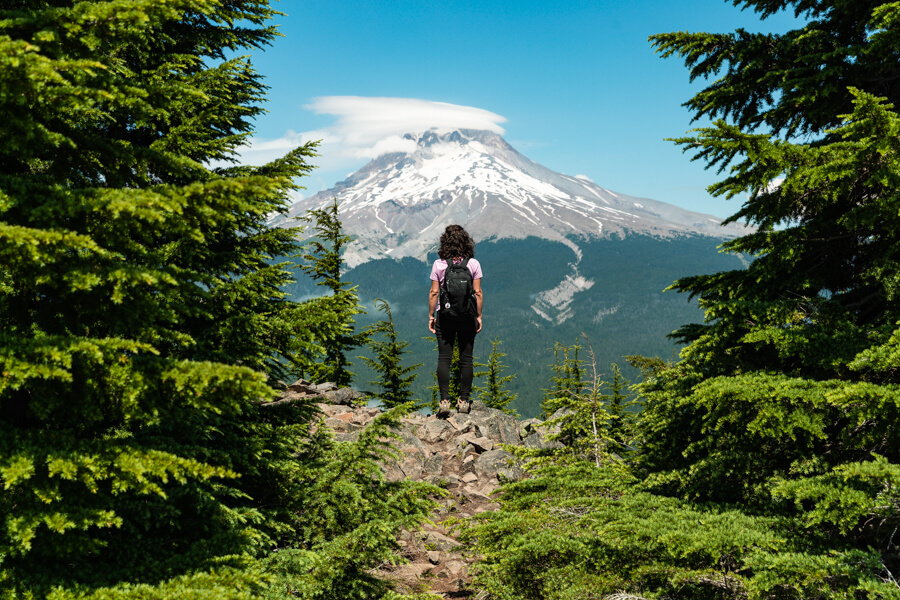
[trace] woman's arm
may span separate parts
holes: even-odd
[[[473,281],[473,288],[476,300],[476,314],[477,326],[476,333],[481,331],[482,327],[482,317],[483,295],[482,287],[481,285],[482,279],[480,278]]]
[[[431,288],[429,294],[429,312],[428,314],[429,318],[428,327],[431,333],[436,333],[435,324],[435,310],[437,306],[440,291],[439,284],[437,281],[432,280]]]

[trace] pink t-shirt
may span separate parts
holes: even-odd
[[[448,264],[444,259],[439,259],[434,262],[431,272],[430,279],[442,283]],[[480,264],[476,259],[470,258],[467,264],[467,266],[472,276],[473,280],[482,278],[483,276]],[[462,261],[453,261],[457,263]]]

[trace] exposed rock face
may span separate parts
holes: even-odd
[[[427,481],[448,491],[431,523],[419,531],[401,533],[400,542],[409,563],[394,567],[382,567],[381,575],[395,581],[399,589],[410,592],[429,590],[441,598],[467,598],[466,587],[470,579],[466,570],[472,559],[462,553],[452,531],[442,525],[449,517],[464,518],[498,508],[491,495],[501,483],[521,479],[525,473],[512,454],[502,448],[504,444],[516,446],[546,447],[554,442],[546,442],[541,420],[535,419],[518,421],[511,416],[476,401],[468,414],[452,413],[446,420],[414,413],[402,419],[400,427],[393,431],[400,437],[394,442],[403,455],[395,462],[384,466],[388,480],[409,479]],[[304,394],[321,396],[323,402],[317,404],[325,416],[325,424],[334,429],[338,441],[354,441],[362,429],[380,413],[380,409],[351,405],[361,395],[348,389],[335,390],[326,386],[319,393],[319,387],[299,382],[284,390],[282,401]]]

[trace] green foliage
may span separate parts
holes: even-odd
[[[513,415],[517,413],[507,406],[516,399],[517,395],[510,392],[506,385],[514,379],[515,375],[502,375],[502,371],[507,368],[500,360],[507,355],[497,349],[502,342],[498,339],[491,340],[492,348],[484,374],[486,379],[484,387],[480,389],[479,399],[489,407],[498,409]]]
[[[392,431],[399,426],[399,419],[413,407],[412,403],[406,403],[380,415],[364,429],[356,441],[335,443],[330,432],[322,424],[298,455],[304,488],[298,508],[297,536],[304,543],[277,550],[266,561],[267,568],[276,578],[264,597],[269,599],[308,598],[347,600],[382,597],[389,589],[389,584],[371,575],[370,570],[384,563],[396,564],[403,562],[396,539],[401,528],[413,529],[426,519],[437,504],[426,496],[444,494],[441,490],[427,483],[406,480],[390,482],[385,480],[382,462],[398,458],[399,453],[389,444],[400,437]]]
[[[259,598],[273,580],[262,563],[273,549],[308,552],[340,577],[323,579],[313,595],[357,596],[375,586],[363,571],[391,553],[390,531],[415,524],[429,506],[422,487],[383,484],[373,468],[385,424],[352,445],[329,445],[321,428],[313,432],[316,407],[305,402],[273,403],[270,382],[293,375],[320,347],[332,304],[291,304],[280,289],[291,282],[290,265],[271,259],[296,253],[296,229],[267,229],[268,215],[285,209],[297,177],[309,171],[316,144],[308,144],[263,167],[206,167],[215,161],[228,162],[249,133],[265,88],[246,58],[229,58],[244,49],[268,45],[276,31],[265,23],[275,14],[265,1],[133,0],[105,2],[0,2],[0,206],[0,599]],[[337,527],[326,496],[345,489],[365,527],[343,517]]]
[[[302,219],[313,224],[317,236],[309,240],[302,256],[304,263],[301,267],[321,286],[325,286],[331,291],[330,295],[306,301],[325,313],[312,326],[315,337],[319,340],[324,359],[320,362],[320,355],[314,353],[307,362],[306,369],[312,380],[320,382],[332,382],[339,386],[347,386],[352,382],[353,374],[347,369],[352,366],[347,356],[352,350],[365,344],[367,338],[365,333],[354,334],[355,315],[365,313],[359,303],[358,288],[341,279],[342,248],[353,239],[344,233],[339,217],[337,200],[333,199],[332,205],[326,208],[310,210]]]
[[[568,399],[581,393],[584,385],[582,378],[582,361],[577,357],[581,347],[576,343],[568,347],[556,341],[553,348],[555,362],[551,367],[553,374],[550,379],[553,388],[545,390],[545,397],[542,403],[543,415],[548,418],[565,406]]]
[[[780,35],[667,33],[651,38],[663,55],[681,55],[694,76],[711,82],[687,104],[698,117],[723,117],[677,142],[726,176],[710,190],[721,196],[748,198],[731,220],[747,220],[756,229],[723,245],[723,251],[755,257],[747,269],[679,279],[673,287],[699,300],[705,323],[684,325],[674,336],[687,345],[677,363],[631,356],[644,377],[635,451],[626,457],[631,463],[596,462],[597,453],[573,451],[595,431],[583,426],[567,447],[531,464],[536,477],[504,487],[501,512],[485,516],[468,534],[473,550],[486,556],[478,575],[481,586],[499,598],[852,598],[899,598],[896,574],[900,569],[894,537],[900,512],[896,491],[900,469],[900,399],[898,283],[900,279],[897,196],[900,185],[900,120],[894,108],[900,96],[896,75],[900,46],[900,3],[744,0],[735,3],[767,15],[790,7],[810,20],[802,28]],[[546,401],[550,413],[571,398],[564,356],[557,360],[556,387]],[[561,410],[555,420],[563,432],[567,415]]]
[[[392,408],[413,400],[411,386],[416,377],[416,371],[423,363],[403,367],[401,358],[407,353],[408,342],[398,341],[395,329],[393,316],[389,304],[384,300],[376,299],[375,304],[377,309],[385,313],[387,318],[365,329],[365,335],[368,340],[368,345],[374,353],[376,358],[362,357],[363,361],[379,375],[379,379],[373,383],[381,388],[381,392],[374,394],[386,408]],[[384,339],[380,340],[375,338],[380,333]]]

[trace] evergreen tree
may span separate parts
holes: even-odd
[[[508,408],[509,404],[517,398],[517,394],[511,393],[505,386],[515,377],[511,375],[503,376],[502,372],[506,367],[500,360],[507,355],[497,349],[502,342],[498,339],[491,340],[492,348],[483,374],[486,378],[485,386],[480,391],[480,398],[488,407],[498,409],[510,414],[516,414],[515,410]]]
[[[379,376],[378,380],[372,383],[380,387],[382,391],[373,395],[386,407],[392,408],[413,400],[411,386],[416,377],[416,371],[423,363],[404,367],[401,360],[403,355],[408,353],[408,342],[398,341],[389,304],[385,300],[375,299],[375,307],[386,314],[386,318],[367,328],[365,332],[370,347],[377,358],[361,357]],[[380,333],[384,339],[380,340],[374,338]]]
[[[583,365],[578,355],[581,348],[576,341],[570,348],[556,341],[553,349],[555,362],[551,367],[553,373],[551,380],[553,388],[545,390],[545,397],[541,404],[543,412],[545,418],[551,417],[554,413],[564,406],[569,398],[580,393],[583,387],[582,374]]]
[[[645,359],[636,466],[543,463],[533,478],[505,487],[501,508],[469,533],[473,549],[486,557],[477,574],[481,585],[499,597],[560,598],[603,596],[625,598],[898,598],[895,533],[900,521],[896,489],[900,478],[900,351],[898,200],[900,185],[900,119],[895,110],[900,92],[900,3],[868,2],[738,0],[734,3],[766,16],[791,8],[808,22],[785,34],[670,33],[650,38],[665,56],[681,55],[694,77],[711,82],[687,103],[697,116],[721,118],[677,141],[698,159],[726,174],[710,191],[719,196],[748,198],[731,221],[746,220],[756,228],[723,247],[755,258],[746,270],[690,277],[672,286],[699,299],[706,322],[682,326],[675,338],[688,344],[675,365]]]
[[[303,220],[312,223],[317,235],[309,241],[302,258],[305,262],[301,267],[316,280],[318,285],[327,287],[331,294],[308,302],[319,306],[327,316],[313,325],[313,330],[320,342],[324,360],[319,362],[318,355],[313,355],[308,362],[307,369],[312,380],[321,382],[328,381],[340,386],[347,386],[352,382],[353,374],[347,369],[352,366],[347,354],[366,343],[366,333],[354,334],[354,316],[364,312],[359,303],[357,288],[342,279],[342,251],[352,238],[344,233],[339,217],[337,199],[328,207],[309,211]]]
[[[683,326],[675,336],[687,345],[678,364],[660,370],[642,385],[645,401],[641,467],[651,474],[647,483],[658,492],[737,506],[748,513],[780,515],[785,543],[779,553],[760,551],[738,564],[742,588],[760,596],[791,588],[804,597],[833,597],[858,594],[883,597],[896,593],[891,535],[900,512],[885,496],[900,471],[900,447],[897,345],[900,311],[896,300],[900,269],[896,205],[900,179],[900,121],[894,107],[900,96],[897,77],[900,60],[900,11],[896,2],[747,2],[741,2],[765,16],[790,6],[809,20],[802,28],[780,35],[672,33],[651,38],[664,55],[683,56],[694,77],[721,76],[687,103],[699,116],[722,116],[719,121],[677,141],[696,158],[729,174],[710,190],[722,197],[750,197],[730,220],[748,220],[757,230],[724,245],[724,250],[756,257],[746,270],[680,279],[673,287],[699,299],[706,323]]]
[[[609,391],[604,400],[607,414],[607,433],[611,442],[615,447],[614,451],[619,453],[628,450],[633,440],[633,414],[631,410],[633,403],[629,398],[627,391],[629,383],[622,374],[617,364],[610,364],[612,379],[605,384]]]
[[[342,589],[367,583],[362,571],[392,553],[391,533],[423,516],[427,505],[416,488],[399,486],[382,500],[359,504],[369,523],[354,535],[366,538],[367,552],[348,558],[345,546],[325,543],[357,527],[311,532],[304,512],[327,492],[310,481],[329,455],[310,428],[315,408],[302,402],[272,403],[271,381],[288,375],[318,343],[314,336],[320,307],[289,303],[279,289],[290,280],[287,264],[271,264],[271,258],[295,253],[294,230],[266,228],[269,213],[282,210],[315,149],[311,143],[264,167],[207,168],[212,161],[230,161],[250,130],[265,88],[246,58],[228,58],[243,49],[264,47],[276,36],[267,1],[146,0],[24,3],[0,1],[0,233],[0,599],[198,598],[250,599],[272,590],[261,559],[276,548],[307,550],[340,576]],[[334,586],[325,578],[308,596],[328,597]],[[374,453],[372,441],[341,450]],[[352,484],[382,494],[369,478]]]

